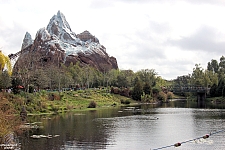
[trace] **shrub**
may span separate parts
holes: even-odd
[[[43,97],[44,96],[47,94],[47,91],[45,90],[41,90],[40,93]]]
[[[41,108],[43,109],[47,109],[47,104],[45,102],[41,102]]]
[[[30,92],[28,93],[33,93],[34,91],[34,86],[32,85],[30,85],[28,91]]]
[[[148,94],[143,93],[143,95],[141,97],[141,101],[144,102],[150,102],[153,98]]]
[[[116,106],[118,104],[114,103],[113,102],[112,106]]]
[[[96,108],[97,105],[95,101],[91,101],[88,106],[88,108]]]
[[[130,101],[129,100],[125,100],[125,104],[130,104]]]
[[[160,91],[158,95],[158,100],[165,102],[166,102],[167,98],[167,96],[164,92]]]
[[[65,94],[60,94],[60,99],[63,99],[64,95]]]
[[[51,105],[51,110],[55,112],[55,113],[59,110],[59,106],[53,105]]]
[[[59,94],[53,93],[49,93],[48,98],[48,99],[52,101],[56,100],[60,100],[60,98],[61,98]]]
[[[174,96],[172,92],[168,92],[167,95],[167,99],[173,99]]]
[[[123,99],[119,101],[121,101],[121,104],[130,104],[130,101],[129,100],[125,100],[125,102]]]
[[[111,89],[111,93],[115,94],[119,94],[120,93],[120,89],[117,87],[112,87]]]
[[[5,139],[1,137],[3,137],[8,133],[12,131],[16,131],[21,122],[20,121],[21,118],[15,115],[16,111],[13,106],[13,104],[2,94],[4,93],[0,93],[0,124],[0,140],[3,139],[1,140]],[[2,141],[0,141],[0,144],[2,144]]]

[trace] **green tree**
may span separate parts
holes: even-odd
[[[157,74],[154,69],[149,69],[151,70],[147,69],[143,69],[139,71],[138,70],[137,75],[140,79],[142,83],[147,83],[148,82],[152,87],[155,86],[156,82],[156,76]]]
[[[3,71],[1,72],[0,73],[0,89],[5,89],[11,86],[11,78],[9,74],[8,75],[8,71]]]
[[[143,94],[142,85],[139,79],[138,78],[137,76],[135,79],[135,83],[132,93],[132,98],[135,100],[141,101],[141,95]]]
[[[16,77],[13,77],[12,79],[12,83],[13,93],[15,94],[19,93],[19,87],[22,83],[21,79]]]
[[[81,66],[80,68],[80,63],[78,62],[74,65],[75,64],[71,63],[70,64],[67,68],[67,69],[69,73],[72,78],[73,82],[72,83],[73,86],[80,85],[84,84],[82,82],[82,78],[83,72]]]
[[[107,72],[106,76],[107,88],[110,84],[110,86],[118,86],[118,81],[117,83],[118,76],[120,72],[119,69],[111,69],[111,70]]]
[[[207,69],[207,70],[211,71],[215,73],[218,73],[219,69],[219,65],[217,61],[217,60],[212,59],[211,62],[208,62]]]
[[[225,73],[225,57],[223,56],[221,56],[219,64],[219,77],[220,79],[222,75],[223,76]]]
[[[103,74],[99,71],[96,69],[94,71],[93,80],[92,87],[97,87],[102,86],[103,78]]]
[[[213,84],[210,89],[210,95],[211,97],[215,97],[217,95],[216,90],[217,92],[217,84]]]
[[[93,73],[94,75],[94,69],[88,65],[87,65],[82,68],[83,72],[83,75],[84,79],[83,77],[84,83],[87,87],[88,89],[90,86],[90,82],[91,84],[94,78]]]
[[[158,76],[157,78],[156,76],[156,85],[157,85],[161,87],[165,87],[166,86],[166,82],[163,78],[162,80],[162,77]]]
[[[149,83],[145,83],[143,87],[143,90],[146,95],[151,95],[152,90],[150,84]]]
[[[216,91],[216,96],[223,96],[224,95],[223,92],[225,85],[225,83],[224,78],[220,78]]]
[[[141,70],[137,72],[136,71],[136,76],[139,78],[142,85],[146,84],[150,86],[149,88],[150,90],[150,94],[152,97],[152,92],[153,94],[152,90],[155,85],[156,87],[157,78],[156,76],[157,74],[154,69],[143,69]]]
[[[193,68],[193,72],[191,76],[191,84],[195,86],[204,86],[204,78],[203,80],[204,74],[204,69],[199,65],[201,64],[195,64],[195,68]]]
[[[41,89],[48,87],[48,82],[50,79],[47,75],[47,74],[44,70],[43,68],[41,69],[34,70],[30,77],[30,84],[34,85],[36,88]]]

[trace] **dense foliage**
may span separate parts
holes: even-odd
[[[53,64],[48,66],[39,67],[35,67],[32,63],[27,64],[28,59],[16,72],[13,72],[12,79],[12,85],[14,93],[18,93],[18,87],[20,86],[24,87],[24,90],[28,92],[33,92],[32,90],[38,91],[44,89],[49,90],[62,91],[68,89],[74,90],[94,88],[105,87],[116,87],[120,89],[119,94],[129,97],[131,97],[136,100],[140,101],[144,98],[140,97],[144,94],[149,96],[147,97],[153,97],[153,87],[160,86],[164,86],[166,84],[162,78],[158,77],[154,69],[143,69],[135,73],[131,70],[117,70],[113,69],[108,71],[101,72],[92,67],[88,65],[73,64],[72,63],[68,66],[61,64],[57,66]],[[11,86],[2,86],[2,88],[7,88]]]
[[[208,96],[215,97],[225,96],[225,58],[223,55],[218,63],[217,60],[213,59],[207,64],[207,69],[203,69],[200,64],[196,64],[194,69],[193,70],[192,74],[176,77],[178,78],[173,81],[174,82],[173,86],[176,87],[204,87],[206,90]]]
[[[17,72],[13,72],[12,76],[10,76],[11,69],[4,70],[2,69],[0,73],[0,88],[3,89],[12,88],[14,93],[18,93],[20,87],[24,88],[24,91],[31,92],[37,91],[42,89],[51,90],[62,91],[68,89],[73,89],[73,90],[94,88],[105,87],[115,87],[119,88],[119,94],[130,97],[138,101],[148,102],[152,100],[154,101],[156,97],[164,101],[170,97],[161,98],[165,96],[160,92],[162,91],[166,94],[175,87],[183,87],[187,86],[194,87],[203,87],[209,90],[207,94],[211,96],[225,96],[225,90],[224,85],[225,81],[225,58],[223,55],[218,63],[217,60],[213,59],[208,64],[207,69],[203,69],[200,64],[196,64],[191,74],[177,77],[175,80],[167,81],[158,76],[154,69],[143,69],[134,73],[132,70],[117,70],[113,69],[106,72],[101,72],[93,68],[88,65],[82,66],[78,63],[67,66],[60,64],[57,66],[53,65],[40,67],[36,67],[27,63],[22,65]],[[1,59],[1,66],[5,66],[8,62],[7,59]],[[1,58],[6,58],[2,53]],[[113,92],[117,91],[114,88]]]

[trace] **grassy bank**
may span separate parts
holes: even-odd
[[[113,106],[117,106],[125,104],[133,103],[137,102],[129,98],[116,94],[112,94],[107,91],[108,90],[102,89],[103,90],[97,89],[86,89],[88,90],[69,91],[65,91],[61,92],[53,91],[49,92],[44,90],[39,92],[33,93],[19,92],[21,93],[16,95],[5,93],[5,94],[8,100],[14,105],[17,112],[21,111],[23,105],[26,109],[28,114],[41,114],[58,113],[62,112],[71,111],[82,110],[90,108],[100,108]]]

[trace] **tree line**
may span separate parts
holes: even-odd
[[[131,70],[124,70],[114,69],[108,70],[107,68],[102,72],[94,68],[89,65],[81,65],[79,62],[75,64],[71,63],[68,67],[61,63],[57,65],[50,62],[47,66],[40,66],[34,65],[36,60],[34,56],[30,59],[28,59],[19,62],[23,62],[15,69],[13,69],[12,75],[7,72],[8,70],[1,69],[0,78],[0,88],[3,89],[12,88],[14,93],[18,93],[19,90],[18,87],[23,87],[25,91],[29,92],[33,92],[35,88],[35,90],[45,89],[48,90],[55,90],[60,91],[64,89],[83,89],[104,87],[111,88],[111,92],[120,90],[120,94],[124,93],[124,96],[129,96],[136,100],[151,99],[155,93],[159,93],[161,91],[161,87],[166,84],[165,80],[158,76],[154,69],[143,69],[139,71],[135,72]]]
[[[82,65],[78,63],[75,64],[71,63],[68,67],[63,64],[54,65],[56,64],[51,64],[47,66],[38,66],[33,65],[33,62],[24,62],[17,70],[12,73],[11,69],[5,69],[1,66],[5,66],[9,62],[5,55],[1,53],[0,58],[1,63],[0,82],[0,88],[3,89],[12,88],[16,94],[18,91],[18,86],[22,86],[26,91],[31,92],[35,89],[37,90],[42,89],[54,90],[71,89],[98,88],[101,87],[111,87],[111,92],[123,90],[119,92],[127,96],[131,96],[134,100],[141,100],[148,101],[156,97],[159,99],[165,100],[171,97],[171,93],[168,94],[168,87],[180,86],[184,86],[188,85],[193,86],[199,86],[207,88],[210,88],[210,96],[225,96],[225,58],[223,55],[218,63],[214,58],[209,63],[208,61],[207,69],[203,69],[200,64],[196,64],[194,68],[192,73],[187,75],[179,76],[175,79],[170,81],[165,80],[158,76],[154,69],[142,69],[136,72],[129,70],[123,70],[115,69],[104,71],[102,72],[94,68],[89,65]],[[33,57],[31,60],[34,61]],[[11,66],[9,64],[7,66]],[[118,88],[117,90],[114,88]]]
[[[173,82],[174,86],[188,86],[203,87],[206,89],[211,89],[208,91],[208,95],[212,97],[214,97],[225,96],[225,57],[223,56],[221,56],[219,60],[219,63],[217,60],[213,59],[209,62],[207,63],[207,67],[206,69],[202,68],[200,64],[195,64],[195,66],[192,73],[187,75],[177,77]]]

